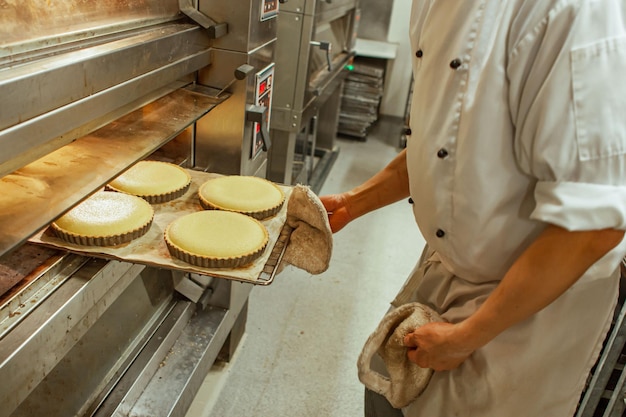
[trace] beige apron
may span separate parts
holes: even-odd
[[[529,319],[507,330],[475,353],[458,368],[451,371],[435,372],[426,388],[417,400],[403,410],[406,417],[571,417],[575,411],[588,374],[599,354],[610,325],[618,294],[619,275],[617,271],[612,277],[582,281],[575,285],[553,303]],[[492,284],[475,285],[456,277],[445,269],[434,252],[430,252],[424,266],[416,269],[394,301],[394,305],[417,301],[431,306],[450,322],[457,322],[471,315],[486,298],[496,285]]]

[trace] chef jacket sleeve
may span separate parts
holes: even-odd
[[[536,206],[531,218],[563,227],[570,230],[591,230],[609,228],[626,229],[626,27],[626,4],[620,0],[559,2],[558,7],[541,16],[535,15],[533,24],[518,25],[525,29],[511,35],[510,58],[506,69],[510,82],[509,100],[512,118],[516,131],[514,146],[520,169],[538,180],[534,191]]]

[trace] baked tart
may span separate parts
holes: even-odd
[[[151,205],[141,198],[123,193],[100,191],[83,201],[51,224],[51,228],[60,239],[73,244],[89,246],[114,246],[129,242],[145,234],[149,229],[153,221],[154,211]]]
[[[261,256],[268,243],[269,237],[267,230],[258,220],[240,213],[226,211],[208,210],[188,214],[178,218],[167,226],[164,236],[167,247],[173,257],[193,265],[208,268],[234,268],[248,266]]]
[[[199,189],[199,197],[202,207],[207,210],[212,209],[231,211],[245,214],[260,220],[273,216],[281,209],[285,199],[283,191],[274,183],[265,179],[257,177],[232,175],[213,178],[202,184]]]
[[[191,182],[191,176],[186,170],[177,165],[171,163],[156,161],[140,161],[108,184],[107,188],[111,190],[138,196],[153,204],[164,203],[182,196],[189,189]]]

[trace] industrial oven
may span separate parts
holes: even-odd
[[[323,180],[323,174],[334,161],[336,154],[334,143],[340,106],[342,83],[348,73],[345,67],[353,58],[360,13],[358,0],[290,0],[282,6],[278,22],[278,32],[276,50],[276,92],[272,106],[270,135],[275,145],[269,152],[268,178],[285,184],[302,183],[309,184],[316,191]]]
[[[196,172],[266,176],[271,106],[276,87],[274,82],[278,0],[242,0],[229,2],[214,0],[8,0],[0,2],[0,382],[0,416],[84,416],[88,415],[183,416],[217,355],[231,356],[244,331],[249,293],[256,284],[270,284],[276,270],[269,261],[255,282],[220,275],[198,274],[100,256],[92,256],[34,244],[32,239],[40,230],[138,161],[146,158],[170,161]],[[281,260],[278,241],[272,252],[274,265]]]

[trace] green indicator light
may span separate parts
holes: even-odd
[[[354,69],[354,65],[350,64],[347,65],[346,64],[344,68],[348,70],[349,71],[353,71]]]

